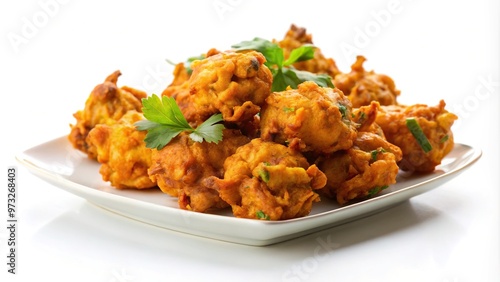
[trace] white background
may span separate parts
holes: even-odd
[[[500,281],[500,269],[499,116],[499,1],[434,1],[427,0],[333,1],[272,1],[224,0],[186,1],[126,1],[31,0],[27,1],[1,1],[0,16],[2,123],[1,168],[18,165],[18,275],[7,274],[7,229],[1,227],[0,270],[2,281],[205,281],[454,281]],[[227,49],[233,44],[256,37],[281,39],[292,23],[306,28],[326,56],[334,58],[342,71],[348,71],[356,53],[367,56],[366,68],[390,75],[401,92],[399,102],[435,104],[442,98],[460,118],[453,128],[457,142],[481,148],[483,156],[478,163],[454,180],[387,211],[347,224],[284,243],[266,247],[249,247],[183,235],[132,221],[103,211],[83,200],[34,177],[15,160],[15,155],[33,146],[68,133],[73,113],[82,108],[90,90],[117,68],[124,73],[117,82],[158,94],[170,81],[173,68],[164,60],[181,61],[212,48]],[[318,246],[318,239],[331,242],[335,247],[322,253],[321,261],[313,255]],[[0,209],[6,223],[6,184],[1,193]]]

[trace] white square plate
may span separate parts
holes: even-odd
[[[481,151],[470,146],[458,143],[433,173],[407,175],[401,171],[398,176],[397,183],[384,190],[381,194],[373,198],[341,207],[333,201],[325,199],[314,204],[310,215],[300,218],[281,221],[269,221],[235,218],[229,209],[216,213],[200,213],[183,210],[178,207],[177,199],[161,192],[159,189],[139,190],[121,190],[113,188],[108,183],[103,181],[99,172],[100,164],[74,149],[64,136],[26,150],[17,156],[18,161],[28,168],[31,173],[56,186],[81,197],[103,208],[133,219],[161,227],[194,235],[236,243],[258,246],[263,246],[287,240],[324,229],[381,211],[434,188],[457,176],[481,157]]]

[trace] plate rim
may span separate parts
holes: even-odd
[[[28,169],[32,174],[49,183],[59,188],[82,198],[104,209],[132,219],[163,228],[208,238],[246,245],[263,246],[280,242],[325,229],[364,217],[389,208],[413,197],[436,188],[451,179],[457,176],[477,162],[482,157],[482,149],[461,143],[455,143],[452,153],[459,148],[468,152],[467,156],[460,156],[461,163],[452,169],[443,173],[422,181],[385,194],[337,208],[299,218],[277,221],[265,221],[205,213],[199,213],[161,205],[100,190],[70,180],[55,171],[51,171],[36,164],[36,158],[28,153],[44,146],[53,146],[63,138],[68,142],[65,135],[51,140],[41,143],[23,151],[15,156],[16,160]],[[235,225],[236,229],[246,229],[253,231],[261,231],[258,237],[241,236],[241,232],[237,232],[240,236],[226,232],[220,232],[220,228],[211,228],[202,230],[187,228],[204,222],[214,224]],[[182,220],[171,220],[166,222],[158,219],[146,218],[125,211],[115,204],[125,207],[137,205],[145,211],[155,212],[159,214],[166,213],[182,218]],[[425,189],[416,189],[420,187],[425,187]],[[171,224],[165,227],[165,223]],[[292,233],[290,229],[296,229]]]

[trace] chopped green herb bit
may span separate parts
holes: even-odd
[[[347,117],[347,110],[346,106],[342,104],[338,104],[338,107],[341,114],[344,119]]]
[[[374,187],[368,191],[368,197],[372,197],[376,195],[382,191],[383,190],[389,187],[390,186],[386,185],[384,186],[378,186]]]
[[[265,183],[269,182],[270,178],[270,176],[269,171],[268,171],[264,169],[263,169],[259,171],[259,176]]]
[[[363,123],[366,119],[366,115],[365,113],[360,111],[359,113],[359,117],[358,121],[359,123]]]
[[[432,146],[424,133],[422,129],[415,118],[407,118],[406,121],[406,125],[409,130],[425,153],[426,153],[432,150]]]
[[[381,152],[385,152],[387,151],[383,148],[379,148],[381,149],[373,150],[369,153],[371,153],[371,159],[372,161],[376,161],[377,159],[378,154]]]
[[[283,111],[286,113],[291,113],[295,111],[295,108],[293,107],[283,107]]]
[[[258,219],[270,220],[270,219],[269,215],[266,214],[262,211],[260,210],[256,212],[256,215]]]
[[[449,135],[446,135],[442,137],[439,141],[439,143],[443,143],[447,141],[449,139]]]

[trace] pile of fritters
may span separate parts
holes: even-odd
[[[399,171],[431,172],[453,148],[452,124],[457,117],[446,110],[444,101],[433,107],[421,104],[406,106],[396,102],[400,93],[391,77],[363,69],[364,57],[359,56],[347,73],[340,72],[332,58],[328,58],[316,47],[314,59],[294,64],[297,69],[331,76],[335,88],[324,88],[311,81],[302,82],[297,89],[289,88],[280,92],[271,92],[273,77],[261,53],[254,51],[241,52],[209,50],[203,59],[192,62],[190,73],[182,62],[175,67],[173,80],[161,94],[174,98],[190,124],[196,127],[213,114],[221,113],[224,121],[223,139],[220,143],[196,142],[183,132],[160,150],[147,148],[144,141],[146,132],[137,130],[133,123],[143,119],[141,99],[148,97],[145,92],[128,87],[117,87],[118,71],[114,72],[92,90],[83,110],[75,113],[76,124],[72,125],[69,140],[75,147],[100,163],[102,179],[119,189],[135,189],[156,188],[173,197],[178,197],[179,208],[200,212],[209,212],[215,209],[231,208],[235,217],[270,220],[283,220],[309,215],[313,205],[323,197],[335,199],[341,205],[373,197],[395,182]],[[285,59],[293,49],[305,44],[312,44],[312,36],[303,28],[293,25],[282,40],[274,40],[284,51]],[[408,117],[415,117],[432,146],[432,150],[425,153],[406,125]]]

